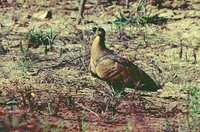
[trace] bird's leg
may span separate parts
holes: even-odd
[[[124,96],[128,94],[124,91],[126,86],[125,87],[125,82],[124,82],[121,87],[120,89],[119,96],[120,98],[120,96]]]
[[[105,106],[104,113],[106,113],[109,109],[111,102],[112,101],[115,94],[114,91],[115,93],[113,86],[111,85],[113,84],[109,82],[108,84],[110,88],[108,92],[107,90],[104,95],[106,96],[104,96],[105,100],[104,98],[106,105]]]

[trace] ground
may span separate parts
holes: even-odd
[[[126,10],[126,6],[120,4],[112,5],[101,4],[97,5],[96,2],[87,2],[84,17],[84,22],[77,26],[78,2],[74,0],[60,2],[54,7],[47,7],[45,3],[27,8],[23,7],[22,3],[10,4],[6,3],[0,6],[0,35],[0,131],[86,131],[91,132],[95,131],[99,132],[104,131],[136,131],[134,132],[143,131],[200,131],[199,117],[200,109],[199,103],[200,73],[199,57],[200,35],[200,2],[197,0],[177,1],[165,1],[159,8],[151,2],[147,3],[147,15],[149,18],[157,14],[160,19],[156,19],[155,23],[151,21],[139,23],[119,21],[120,16],[119,12],[127,18],[129,13],[135,15],[136,9],[138,2],[130,2],[130,8]],[[91,76],[88,70],[88,67],[92,37],[91,28],[97,25],[103,27],[106,31],[106,45],[116,53],[132,61],[149,74],[163,88],[154,93],[137,91],[126,88],[127,95],[117,97],[111,94],[107,84],[104,82]],[[41,35],[48,34],[45,37],[52,41],[51,46],[48,44],[46,50],[44,43],[38,47],[30,46],[36,43],[31,43],[30,36],[33,37],[37,33]],[[49,10],[52,14],[52,18],[46,18],[37,14],[41,12],[44,16]]]

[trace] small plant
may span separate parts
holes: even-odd
[[[52,114],[51,109],[51,103],[48,102],[47,105],[46,109],[47,109],[48,114],[51,115]]]
[[[129,124],[128,124],[124,126],[124,131],[127,132],[131,132],[131,128],[130,128]]]
[[[199,119],[200,121],[200,96],[199,98],[200,94],[199,89],[196,88],[198,87],[191,87],[193,88],[189,90],[188,95],[188,109],[189,113],[186,122],[187,120],[188,129],[193,132],[194,132],[199,128],[200,124]]]
[[[117,20],[115,20],[111,23],[118,25],[135,24],[141,25],[150,24],[154,24],[159,25],[167,22],[168,20],[167,18],[159,17],[159,14],[151,15],[151,10],[147,15],[147,11],[146,7],[147,3],[146,0],[140,0],[140,3],[139,1],[138,6],[136,12],[138,13],[136,13],[132,11],[127,15],[129,16],[125,16],[124,13],[120,12],[120,16],[117,17]]]
[[[30,47],[37,48],[41,45],[44,45],[45,49],[44,48],[45,54],[46,56],[48,52],[48,44],[50,47],[50,51],[53,47],[53,44],[57,43],[56,42],[55,40],[58,35],[59,34],[54,34],[52,29],[51,28],[50,32],[46,32],[34,30],[36,29],[34,28],[30,30],[29,31],[27,35],[29,43],[28,44],[29,49]]]
[[[2,44],[2,39],[1,41],[2,35],[0,32],[0,55],[5,53],[6,52]]]
[[[147,103],[144,104],[144,109],[147,110],[151,108],[151,104]]]
[[[26,76],[30,68],[30,62],[28,58],[29,48],[27,47],[26,49],[25,46],[22,45],[22,42],[20,42],[20,53],[21,53],[20,57],[19,66],[22,71],[23,71],[24,75],[25,76]]]
[[[121,16],[119,19],[118,17],[116,21],[115,19],[112,23],[118,25],[134,24],[142,25],[149,24],[154,24],[159,25],[167,22],[168,20],[167,18],[159,17],[159,14],[151,15],[151,13],[150,13],[147,15],[140,15],[142,14],[132,15],[131,14],[127,17],[125,17],[121,12],[120,15],[121,13],[120,17]]]
[[[42,39],[44,36],[42,31],[38,31],[34,29],[36,28],[33,28],[29,30],[27,34],[28,40],[29,44],[28,42],[28,47],[31,48],[31,47],[36,48],[38,48],[41,44],[42,46],[42,44],[44,41]]]
[[[167,120],[166,123],[165,130],[163,131],[170,132],[175,131],[173,128],[174,122],[169,120]]]
[[[10,49],[10,47],[12,44],[14,40],[10,38],[5,37],[6,39],[7,49]]]
[[[83,132],[87,132],[86,127],[85,114],[86,116],[85,112],[81,112],[81,131]]]
[[[54,45],[56,41],[55,40],[58,35],[59,34],[54,34],[52,29],[51,28],[50,32],[45,33],[44,37],[41,39],[46,41],[42,42],[44,44],[45,48],[45,53],[47,56],[47,50],[48,52],[47,46],[49,45],[50,46],[50,50],[54,49],[53,48],[53,43]]]
[[[18,126],[20,124],[20,120],[14,116],[13,116],[10,114],[6,116],[5,115],[4,120],[0,120],[0,130],[1,132],[5,131],[9,131],[10,128]]]

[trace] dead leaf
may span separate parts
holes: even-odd
[[[33,17],[37,19],[43,19],[41,20],[46,19],[51,19],[52,17],[52,12],[50,11],[45,11],[47,10],[43,11],[40,11],[36,13],[33,14]]]

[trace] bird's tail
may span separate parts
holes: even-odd
[[[139,90],[146,91],[150,91],[154,92],[161,88],[161,86],[157,83],[145,72],[141,69],[136,66],[135,68],[130,71],[132,73],[130,73],[132,80],[133,84],[134,82],[134,87]]]

